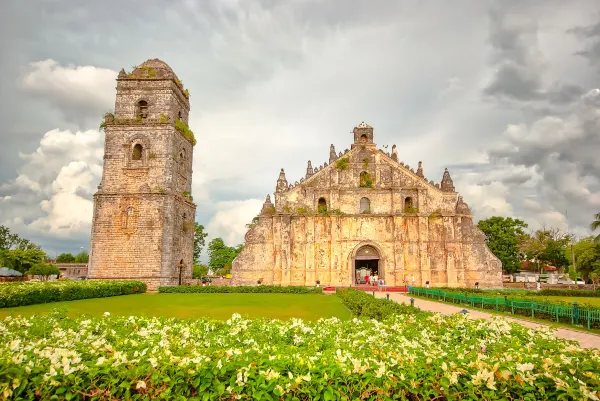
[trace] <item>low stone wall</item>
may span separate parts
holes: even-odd
[[[552,289],[587,290],[595,290],[600,288],[600,285],[591,285],[563,284],[554,284],[540,283],[540,287],[543,289]],[[503,288],[524,289],[536,289],[537,283],[533,282],[515,282],[513,283],[503,283]]]
[[[211,281],[210,285],[215,286],[227,286],[232,285],[231,280],[231,279],[212,278],[212,283]],[[185,285],[198,285],[202,286],[203,285],[200,279],[188,279],[190,280],[186,280]]]

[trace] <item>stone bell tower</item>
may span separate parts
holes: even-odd
[[[134,279],[144,281],[151,290],[160,285],[179,285],[192,276],[194,226],[196,205],[192,202],[191,193],[193,147],[196,143],[194,135],[187,125],[190,108],[189,94],[171,68],[165,62],[156,59],[146,61],[129,73],[121,70],[117,79],[117,92],[114,113],[107,113],[101,126],[105,131],[104,162],[102,180],[95,195],[90,250],[89,279]]]

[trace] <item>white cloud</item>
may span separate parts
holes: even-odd
[[[82,124],[86,124],[86,119],[100,120],[102,113],[108,111],[114,103],[115,95],[115,80],[117,76],[117,72],[109,69],[92,66],[61,66],[56,60],[49,59],[30,63],[21,81],[22,87],[32,94],[48,101],[50,105],[62,113],[66,121]]]
[[[258,215],[264,202],[255,198],[242,201],[225,201],[216,203],[216,212],[206,227],[206,231],[209,235],[207,243],[212,239],[217,237],[221,237],[227,245],[236,245],[244,242],[244,236],[247,231],[246,224],[250,223],[253,218]]]
[[[35,152],[21,155],[25,163],[19,170],[17,178],[12,182],[2,185],[0,189],[11,192],[12,196],[3,200],[11,206],[0,210],[0,221],[11,222],[17,217],[22,217],[20,221],[23,229],[34,234],[74,238],[84,235],[89,235],[92,213],[92,202],[91,197],[100,181],[102,168],[104,134],[97,131],[74,132],[55,129],[46,133]]]

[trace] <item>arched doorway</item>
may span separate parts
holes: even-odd
[[[365,277],[369,275],[371,280],[376,274],[379,278],[383,278],[383,270],[380,261],[380,255],[378,250],[374,247],[370,245],[364,245],[358,249],[353,260],[353,280],[355,284],[365,284],[366,282]]]

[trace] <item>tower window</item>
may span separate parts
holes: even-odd
[[[366,143],[368,142],[368,138],[366,134],[362,134],[364,135],[361,135],[360,140],[361,143]]]
[[[141,100],[137,103],[136,112],[136,117],[139,118],[143,119],[147,118],[148,114],[148,105],[147,101],[143,100]]]
[[[142,158],[142,156],[143,148],[141,144],[136,144],[133,149],[132,154],[132,160],[141,160]]]
[[[327,211],[327,203],[325,198],[324,197],[320,197],[318,201],[318,211],[319,213],[323,213]]]
[[[368,198],[364,197],[360,200],[360,210],[359,210],[361,214],[366,213],[370,213],[370,201]]]
[[[413,205],[413,201],[411,197],[406,197],[404,201],[404,210],[405,212],[409,212],[413,211],[414,207]]]

